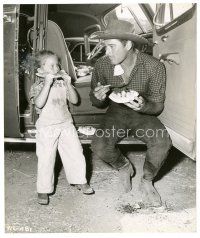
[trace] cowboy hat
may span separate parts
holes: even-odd
[[[134,33],[135,31],[134,25],[127,21],[123,20],[118,20],[114,19],[111,21],[109,21],[106,27],[105,31],[98,31],[91,34],[90,38],[93,39],[114,39],[129,40],[137,43],[144,44],[148,44],[149,42],[148,40],[143,37],[138,35]]]

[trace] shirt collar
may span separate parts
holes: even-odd
[[[136,61],[135,66],[136,67],[141,64],[143,63],[142,56],[141,52],[140,51],[136,49],[137,57]]]

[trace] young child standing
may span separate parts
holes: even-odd
[[[78,100],[77,94],[71,83],[71,78],[66,72],[60,71],[59,62],[57,55],[50,51],[44,50],[35,55],[39,66],[37,75],[38,75],[36,82],[32,86],[30,92],[30,98],[32,103],[35,104],[36,110],[39,114],[39,117],[36,123],[37,134],[36,135],[36,152],[38,159],[37,184],[38,203],[47,205],[49,202],[49,194],[53,192],[54,188],[54,170],[56,154],[58,149],[61,158],[67,179],[70,184],[74,185],[85,194],[93,194],[94,190],[87,184],[86,177],[86,165],[82,147],[79,140],[75,127],[74,127],[72,118],[67,105],[67,100],[74,104],[76,104]]]

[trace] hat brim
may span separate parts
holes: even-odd
[[[149,41],[143,37],[132,33],[115,34],[105,33],[107,32],[101,31],[97,31],[99,32],[95,32],[89,37],[92,39],[115,39],[128,40],[141,44],[149,44]]]

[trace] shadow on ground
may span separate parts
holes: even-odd
[[[146,210],[137,207],[137,196],[135,188],[138,180],[142,173],[142,167],[145,159],[146,147],[142,145],[136,146],[130,146],[120,145],[120,149],[125,153],[136,168],[136,176],[132,179],[133,188],[131,192],[127,194],[120,194],[118,190],[118,172],[103,162],[97,159],[92,159],[91,152],[89,146],[83,146],[87,164],[87,177],[91,185],[95,190],[95,195],[89,196],[84,195],[79,191],[72,187],[67,183],[63,168],[59,156],[57,157],[55,169],[55,193],[50,196],[50,204],[47,206],[41,206],[37,204],[36,195],[36,184],[37,158],[35,154],[35,144],[5,144],[5,230],[7,233],[28,232],[39,232],[43,233],[50,232],[78,233],[105,232],[109,233],[122,232],[150,231],[165,232],[167,228],[170,231],[195,231],[196,183],[196,164],[177,150],[173,148],[158,175],[155,186],[162,196],[164,206],[159,210]]]

